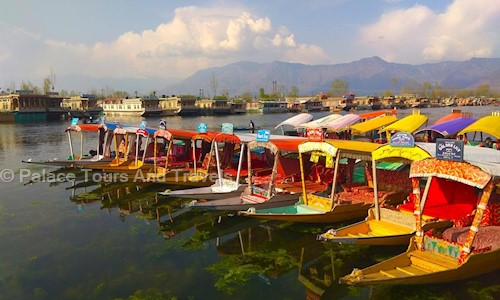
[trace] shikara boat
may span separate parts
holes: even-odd
[[[299,158],[301,165],[301,181],[302,195],[299,202],[293,205],[269,209],[263,209],[251,208],[246,211],[239,211],[239,215],[273,220],[314,223],[337,222],[360,219],[366,216],[368,209],[372,207],[374,202],[373,191],[370,199],[369,192],[363,197],[359,195],[351,197],[337,193],[337,185],[341,183],[351,184],[354,171],[355,160],[371,161],[371,153],[378,148],[379,144],[355,141],[329,140],[320,142],[307,142],[299,145]],[[319,168],[324,172],[328,169],[333,170],[331,180],[328,184],[332,190],[318,192],[314,185],[308,182],[312,179],[316,180],[313,173],[312,177],[306,176],[306,170],[314,169]],[[325,181],[327,177],[324,173],[316,178]],[[391,196],[387,193],[388,198],[381,197],[380,201],[390,201]],[[320,163],[315,166],[306,165],[308,161]],[[402,201],[403,199],[393,200]]]
[[[216,176],[216,172],[210,177],[215,167],[215,156],[212,142],[215,136],[220,134],[212,131],[204,132],[197,132],[193,131],[169,129],[171,136],[166,157],[149,172],[145,175],[147,181],[171,185],[187,187],[206,187],[211,185],[215,182]]]
[[[388,183],[406,194],[402,196],[405,197],[409,195],[411,187],[411,182],[407,171],[393,171],[379,170],[372,167],[382,162],[395,162],[400,163],[399,169],[405,170],[407,165],[413,161],[431,157],[430,153],[424,149],[418,146],[405,147],[388,144],[379,148],[372,152],[372,166],[371,173],[366,175],[372,177],[374,194],[374,198],[375,207],[370,209],[368,213],[368,217],[363,221],[356,223],[337,229],[332,229],[327,232],[320,235],[318,239],[341,243],[369,244],[374,245],[407,245],[415,232],[414,217],[410,214],[398,211],[396,207],[386,208],[380,208],[377,200],[379,188],[386,189]]]
[[[500,266],[500,224],[497,219],[490,216],[498,215],[500,196],[498,188],[499,184],[500,168],[498,164],[484,163],[472,161],[452,161],[429,158],[411,163],[410,175],[415,193],[416,232],[406,252],[385,261],[363,269],[355,269],[349,274],[339,279],[341,283],[356,285],[391,284],[420,284],[455,281],[499,270]],[[420,178],[426,178],[429,183],[434,177],[462,183],[480,191],[479,201],[475,205],[475,212],[472,219],[465,223],[447,229],[424,231],[423,220],[426,210],[438,212],[444,215],[454,212],[462,203],[443,204],[437,207],[429,207],[425,200],[426,190],[422,199],[420,199]],[[443,194],[454,194],[456,190],[442,190]]]
[[[378,245],[407,245],[415,233],[416,229],[413,214],[415,207],[412,200],[396,207],[377,207],[370,209],[368,217],[363,221],[337,229],[333,229],[317,237],[322,240],[328,240],[333,242]],[[445,201],[450,204],[458,201],[462,203],[454,211],[444,213],[436,209],[428,209],[423,212],[423,230],[445,227],[469,216],[472,212],[477,200],[471,187],[459,182],[451,183],[439,178],[434,178],[429,182],[429,186],[422,200],[427,203],[427,207],[437,207]],[[435,156],[435,144],[425,143],[418,143],[412,147],[396,147],[389,145],[383,146],[373,152],[374,163],[394,160],[406,163]],[[500,152],[490,149],[469,146],[465,146],[465,160],[476,161],[488,164],[495,164],[500,162]],[[459,191],[453,194],[443,195],[442,189],[449,189]],[[401,181],[394,184],[401,185]],[[375,180],[377,176],[373,176]],[[410,195],[411,200],[413,195]]]
[[[238,196],[243,192],[245,186],[240,184],[240,177],[248,175],[248,170],[245,165],[243,169],[243,159],[245,156],[247,143],[256,140],[254,135],[220,133],[214,137],[212,141],[213,145],[211,148],[215,157],[217,170],[217,181],[211,186],[178,190],[172,191],[168,189],[162,192],[158,195],[194,199],[216,200],[217,199]],[[238,154],[238,160],[236,166],[233,166],[232,159],[235,154]]]
[[[111,162],[104,164],[97,164],[89,166],[90,169],[101,170],[104,172],[113,172],[134,174],[139,170],[146,171],[152,168],[153,165],[145,164],[146,157],[152,156],[150,137],[154,134],[155,130],[142,126],[140,127],[119,127],[114,129],[115,157]]]
[[[414,109],[412,114],[405,117],[380,129],[379,131],[379,135],[386,136],[388,141],[390,140],[392,134],[398,132],[407,132],[412,133],[419,129],[423,125],[427,124],[428,118],[427,116],[420,114],[420,110]]]
[[[470,125],[460,131],[457,135],[461,135],[465,136],[469,143],[473,142],[474,146],[475,145],[474,141],[476,140],[476,134],[479,133],[480,135],[480,141],[483,141],[483,134],[489,135],[494,138],[498,141],[500,138],[500,111],[494,111],[488,116],[483,117],[479,119]],[[473,136],[471,137],[471,133]]]
[[[452,109],[451,113],[442,117],[435,121],[432,125],[437,125],[441,123],[447,122],[455,119],[462,118],[472,118],[472,113],[467,112],[463,112],[459,109]]]
[[[397,115],[397,110],[395,109],[389,109],[387,110],[380,110],[368,112],[360,114],[359,113],[360,121],[362,122],[375,118],[383,116],[388,114]]]
[[[443,122],[429,126],[414,132],[414,135],[417,140],[430,142],[434,142],[438,138],[456,138],[457,133],[468,126],[476,121],[474,118],[464,117],[456,118]]]
[[[74,124],[66,128],[66,132],[68,136],[69,154],[68,158],[64,159],[54,159],[38,161],[34,161],[31,159],[21,161],[25,163],[49,166],[67,167],[68,168],[80,167],[86,165],[96,164],[110,162],[112,159],[108,156],[104,156],[104,145],[108,131],[108,129],[105,124],[77,124],[77,119]],[[89,154],[84,154],[84,147],[86,136],[93,133],[97,134],[95,150],[90,150]],[[77,154],[74,148],[73,134],[79,134],[79,140],[80,148],[79,154]]]
[[[283,135],[296,136],[297,134],[297,127],[312,120],[313,118],[312,114],[306,113],[301,113],[285,120],[277,125],[274,129],[278,129],[278,127]],[[285,126],[294,128],[294,130],[285,130]]]
[[[339,114],[331,114],[326,116],[319,119],[304,123],[296,127],[301,128],[328,128],[332,122],[343,117]]]
[[[247,179],[247,186],[244,191],[240,195],[212,201],[194,201],[189,204],[191,208],[218,210],[230,210],[234,211],[247,209],[251,207],[273,207],[289,205],[298,201],[299,195],[293,185],[288,189],[280,185],[280,183],[295,181],[300,171],[299,162],[296,156],[299,144],[305,142],[304,138],[290,138],[284,139],[274,139],[267,141],[253,141],[247,144],[247,162],[248,166]],[[259,161],[267,161],[269,165],[255,165]],[[254,156],[261,156],[261,159],[255,159]]]
[[[390,113],[386,113],[385,115],[373,118],[364,122],[358,123],[350,126],[349,128],[352,132],[354,139],[358,140],[384,142],[387,140],[383,138],[378,134],[378,130],[395,122],[399,119]]]

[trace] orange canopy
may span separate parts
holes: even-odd
[[[191,139],[198,134],[197,132],[188,130],[170,129],[169,130],[171,134],[172,134],[174,139],[176,138],[179,139]]]
[[[307,141],[307,138],[296,138],[292,139],[272,139],[269,141],[281,150],[294,151],[298,151],[298,145],[299,145]]]
[[[369,112],[361,114],[359,114],[360,119],[364,120],[373,118],[378,117],[384,115],[389,112],[395,115],[397,114],[397,110],[395,109],[391,109],[393,110],[381,110]]]
[[[453,111],[453,112],[439,119],[432,124],[435,125],[448,121],[459,118],[463,117],[463,113],[460,111]]]
[[[230,143],[237,144],[241,143],[241,141],[239,137],[233,134],[220,133],[214,137],[214,141],[219,142]]]

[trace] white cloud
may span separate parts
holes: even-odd
[[[390,11],[382,15],[377,22],[361,29],[360,34],[360,44],[372,51],[372,55],[377,55],[387,60],[392,61],[410,63],[418,63],[442,60],[464,60],[473,57],[490,57],[499,55],[500,37],[497,32],[500,27],[500,2],[496,0],[456,0],[442,13],[435,13],[425,6],[417,5],[407,9]]]
[[[33,77],[44,77],[52,67],[59,74],[68,74],[72,73],[97,77],[184,77],[204,68],[223,65],[240,60],[267,61],[291,59],[296,62],[312,63],[327,57],[319,46],[301,44],[296,41],[294,35],[285,28],[275,28],[268,17],[256,17],[241,8],[201,7],[190,6],[176,9],[174,18],[169,22],[161,24],[154,29],[137,32],[126,32],[110,42],[102,42],[91,45],[78,45],[44,39],[25,32],[21,35],[17,32],[22,30],[10,27],[0,27],[0,37],[10,37],[15,35],[16,39],[0,44],[0,68],[4,69],[8,66],[15,70],[14,66],[18,63],[31,66],[25,68],[22,72],[32,73]]]

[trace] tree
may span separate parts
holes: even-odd
[[[21,90],[29,90],[33,92],[35,94],[40,94],[40,88],[36,86],[32,83],[30,81],[24,82],[25,81],[21,82],[20,87]]]
[[[430,94],[433,88],[432,82],[426,81],[422,84],[421,89],[421,93],[420,93],[422,97],[428,97],[432,96]]]
[[[248,102],[251,101],[252,97],[252,96],[251,92],[247,91],[246,91],[242,93],[241,97],[244,101]]]
[[[385,90],[384,92],[383,90],[382,97],[386,98],[384,97],[389,97],[394,95],[393,92],[394,91],[389,90]]]
[[[398,78],[397,77],[393,77],[391,78],[391,82],[393,89],[393,95],[396,95],[396,91],[398,82]]]
[[[331,95],[334,96],[338,97],[343,95],[346,94],[349,89],[349,84],[348,82],[344,80],[343,80],[338,79],[334,80],[331,86]]]
[[[299,90],[297,86],[295,85],[294,84],[291,88],[289,93],[288,94],[289,97],[298,97],[299,95]]]
[[[45,78],[44,77],[43,84],[43,90],[44,94],[48,94],[51,90],[53,86],[52,80],[49,76]]]
[[[475,95],[476,97],[480,97],[484,96],[485,97],[489,97],[490,95],[490,85],[488,84],[483,84],[476,87]]]
[[[262,99],[268,99],[269,97],[270,96],[266,94],[264,88],[260,87],[262,88],[259,88],[259,98]]]

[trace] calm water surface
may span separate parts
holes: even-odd
[[[362,288],[337,285],[338,278],[350,272],[353,267],[361,268],[403,252],[406,247],[363,247],[351,245],[334,245],[316,241],[315,236],[331,227],[263,221],[220,214],[190,211],[183,206],[190,201],[177,199],[163,201],[155,196],[157,191],[165,190],[165,186],[127,183],[104,184],[91,181],[85,182],[85,174],[79,172],[72,174],[74,181],[62,182],[28,182],[27,172],[45,174],[48,179],[62,172],[54,168],[47,169],[21,163],[21,159],[65,158],[69,154],[64,128],[69,124],[58,122],[37,124],[0,124],[0,170],[12,170],[15,178],[10,182],[0,182],[0,299],[11,299],[254,299],[260,297],[275,299],[474,299],[498,299],[500,287],[499,272],[452,284],[395,287],[385,286]],[[237,126],[246,126],[252,119],[257,127],[270,129],[293,114],[187,118],[167,117],[168,127],[195,130],[197,122],[206,122],[211,130],[218,130],[222,122],[230,122]],[[450,108],[422,109],[432,122],[450,112]],[[476,118],[489,114],[493,107],[464,107],[462,111],[471,111]],[[125,124],[139,124],[141,119],[120,119]],[[156,126],[158,120],[148,119],[148,126]],[[410,109],[399,112],[399,117],[410,114]],[[316,119],[329,113],[314,113]],[[86,141],[88,148],[92,147],[92,141]]]

